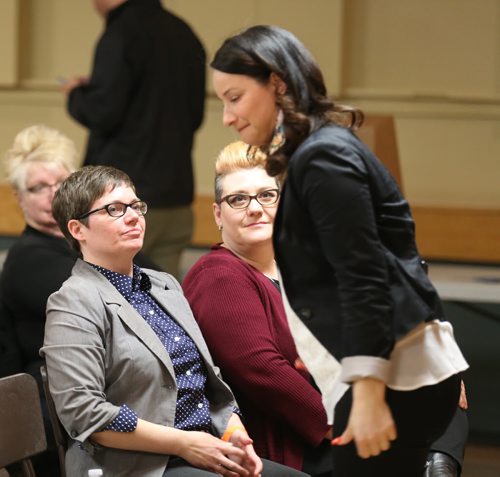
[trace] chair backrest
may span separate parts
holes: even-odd
[[[2,300],[0,298],[0,377],[8,376],[22,372],[22,366],[21,353],[16,334],[12,318]]]
[[[21,462],[24,476],[29,477],[36,477],[30,458],[46,450],[47,446],[38,389],[35,379],[30,375],[22,373],[0,378],[0,469],[16,462]]]
[[[60,477],[66,477],[65,466],[65,456],[68,445],[67,434],[58,417],[52,397],[50,393],[49,384],[49,380],[45,364],[40,367],[47,408],[55,441],[57,446],[60,468]]]
[[[401,177],[400,164],[393,116],[385,116],[367,115],[361,127],[356,132],[357,136],[368,146],[388,169],[398,184],[401,190],[403,190],[402,178]]]

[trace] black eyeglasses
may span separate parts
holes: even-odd
[[[86,218],[92,214],[104,210],[112,217],[121,217],[125,215],[127,210],[129,207],[135,212],[139,215],[144,216],[147,212],[148,208],[147,203],[140,200],[138,200],[129,204],[125,204],[120,202],[116,202],[105,205],[104,206],[90,211],[78,217],[77,216],[77,220],[81,220]]]
[[[231,208],[236,209],[243,209],[247,208],[250,204],[251,200],[255,199],[260,205],[264,207],[269,206],[276,204],[279,198],[280,194],[279,189],[269,189],[262,191],[255,195],[252,195],[240,193],[234,194],[230,194],[220,199],[219,204],[225,201]]]

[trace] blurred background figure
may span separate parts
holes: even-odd
[[[201,42],[185,22],[162,8],[160,0],[93,0],[96,10],[105,20],[105,29],[96,47],[93,68],[90,78],[76,77],[67,81],[62,89],[67,93],[68,111],[74,119],[90,130],[84,165],[110,165],[125,171],[135,183],[139,196],[149,204],[148,225],[143,251],[162,268],[179,277],[178,265],[182,250],[189,244],[192,233],[193,170],[191,154],[194,136],[203,119],[205,91],[205,53]]]
[[[2,369],[2,374],[11,374],[23,371],[33,375],[41,386],[40,366],[43,362],[38,353],[43,342],[46,304],[48,296],[59,288],[64,280],[68,278],[77,256],[70,248],[59,229],[52,215],[52,200],[61,182],[77,167],[77,153],[73,141],[55,129],[42,125],[35,125],[22,130],[16,135],[13,145],[6,155],[6,164],[9,183],[13,188],[26,222],[25,230],[9,250],[0,278],[0,295],[1,317],[4,333],[3,339],[10,339],[11,356],[16,352],[16,358],[8,369]],[[49,451],[33,461],[38,476],[53,476],[58,474],[57,454],[53,445],[48,415],[44,409]],[[41,392],[42,401],[44,406],[43,392]]]
[[[38,476],[57,476],[57,457],[50,428],[50,420],[46,410],[40,370],[43,361],[38,353],[43,343],[47,298],[60,288],[62,284],[70,275],[78,255],[67,243],[52,215],[52,202],[59,185],[78,167],[78,155],[73,141],[57,130],[44,125],[34,125],[21,130],[16,136],[12,145],[5,157],[8,180],[16,195],[26,223],[25,229],[8,251],[0,277],[0,377],[20,372],[27,372],[35,377],[39,386],[49,445],[48,457],[42,455],[35,463]],[[138,254],[136,261],[139,265],[158,270],[158,266],[142,254]]]
[[[331,433],[319,393],[313,385],[308,372],[294,368],[298,355],[287,322],[280,294],[280,288],[272,244],[272,231],[280,193],[279,182],[267,174],[264,168],[264,158],[247,159],[248,146],[242,142],[235,142],[226,147],[219,156],[216,165],[214,216],[222,237],[222,243],[216,245],[190,269],[183,282],[183,289],[215,360],[232,389],[240,406],[257,453],[261,456],[319,477],[333,475],[330,442],[326,439]]]
[[[46,303],[48,296],[59,288],[64,280],[68,277],[76,259],[76,255],[69,247],[52,215],[52,202],[54,195],[60,184],[77,167],[77,153],[73,141],[55,129],[42,125],[35,125],[22,130],[16,135],[13,145],[6,155],[6,161],[8,180],[14,191],[26,222],[25,229],[9,250],[2,271],[0,282],[0,297],[6,313],[14,320],[17,338],[20,346],[23,370],[32,374],[37,374],[40,360],[38,352],[43,342]]]

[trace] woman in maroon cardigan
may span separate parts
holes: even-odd
[[[272,231],[279,195],[279,184],[267,174],[260,159],[247,159],[247,146],[241,141],[230,145],[221,152],[216,165],[214,216],[222,236],[223,243],[215,246],[192,267],[183,282],[183,289],[216,362],[236,396],[257,453],[261,456],[317,476],[331,476],[333,465],[329,456],[329,443],[326,439],[330,434],[320,394],[311,383],[308,373],[295,369],[295,363],[298,357],[282,304],[272,244]]]

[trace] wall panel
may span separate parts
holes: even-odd
[[[102,21],[95,12],[91,1],[45,0],[21,0],[21,53],[20,57],[22,82],[25,87],[38,88],[57,87],[56,77],[61,76],[86,75],[89,73],[94,44],[102,27]]]
[[[2,0],[0,3],[0,56],[1,60],[0,73],[0,87],[9,87],[17,84],[18,76],[18,46],[19,24],[19,9],[18,0]]]
[[[411,204],[437,225],[441,220],[428,211],[456,209],[473,218],[476,210],[497,210],[500,206],[500,160],[500,0],[349,0],[251,0],[244,2],[229,0],[163,0],[164,4],[186,19],[200,35],[211,57],[223,39],[247,26],[258,23],[275,23],[290,29],[302,39],[317,58],[324,72],[330,92],[341,101],[359,106],[369,114],[394,116],[404,187]],[[91,0],[0,0],[0,148],[0,157],[10,146],[15,134],[24,127],[39,122],[58,128],[74,139],[79,149],[83,151],[87,132],[67,116],[63,97],[55,83],[56,75],[88,74],[95,44],[102,27],[102,20],[94,13]],[[213,164],[220,149],[237,138],[234,132],[222,127],[221,106],[209,87],[205,121],[196,138],[194,156],[199,210],[210,204],[213,185]],[[435,235],[436,227],[424,227]]]
[[[500,2],[496,0],[421,0],[417,1],[403,0],[350,0],[345,3],[346,48],[345,53],[345,81],[348,90],[391,96],[404,95],[419,97],[453,97],[500,100]]]
[[[414,203],[449,206],[451,204],[464,207],[500,207],[500,117],[492,119],[420,118],[399,118],[396,121],[404,181],[408,198]]]
[[[334,94],[340,93],[343,32],[343,8],[344,0],[315,0],[313,11],[310,3],[299,0],[255,0],[251,2],[236,2],[232,0],[163,0],[163,4],[188,21],[203,39],[210,60],[225,38],[250,26],[258,24],[272,24],[288,29],[293,32],[305,43],[322,66],[329,93]]]

